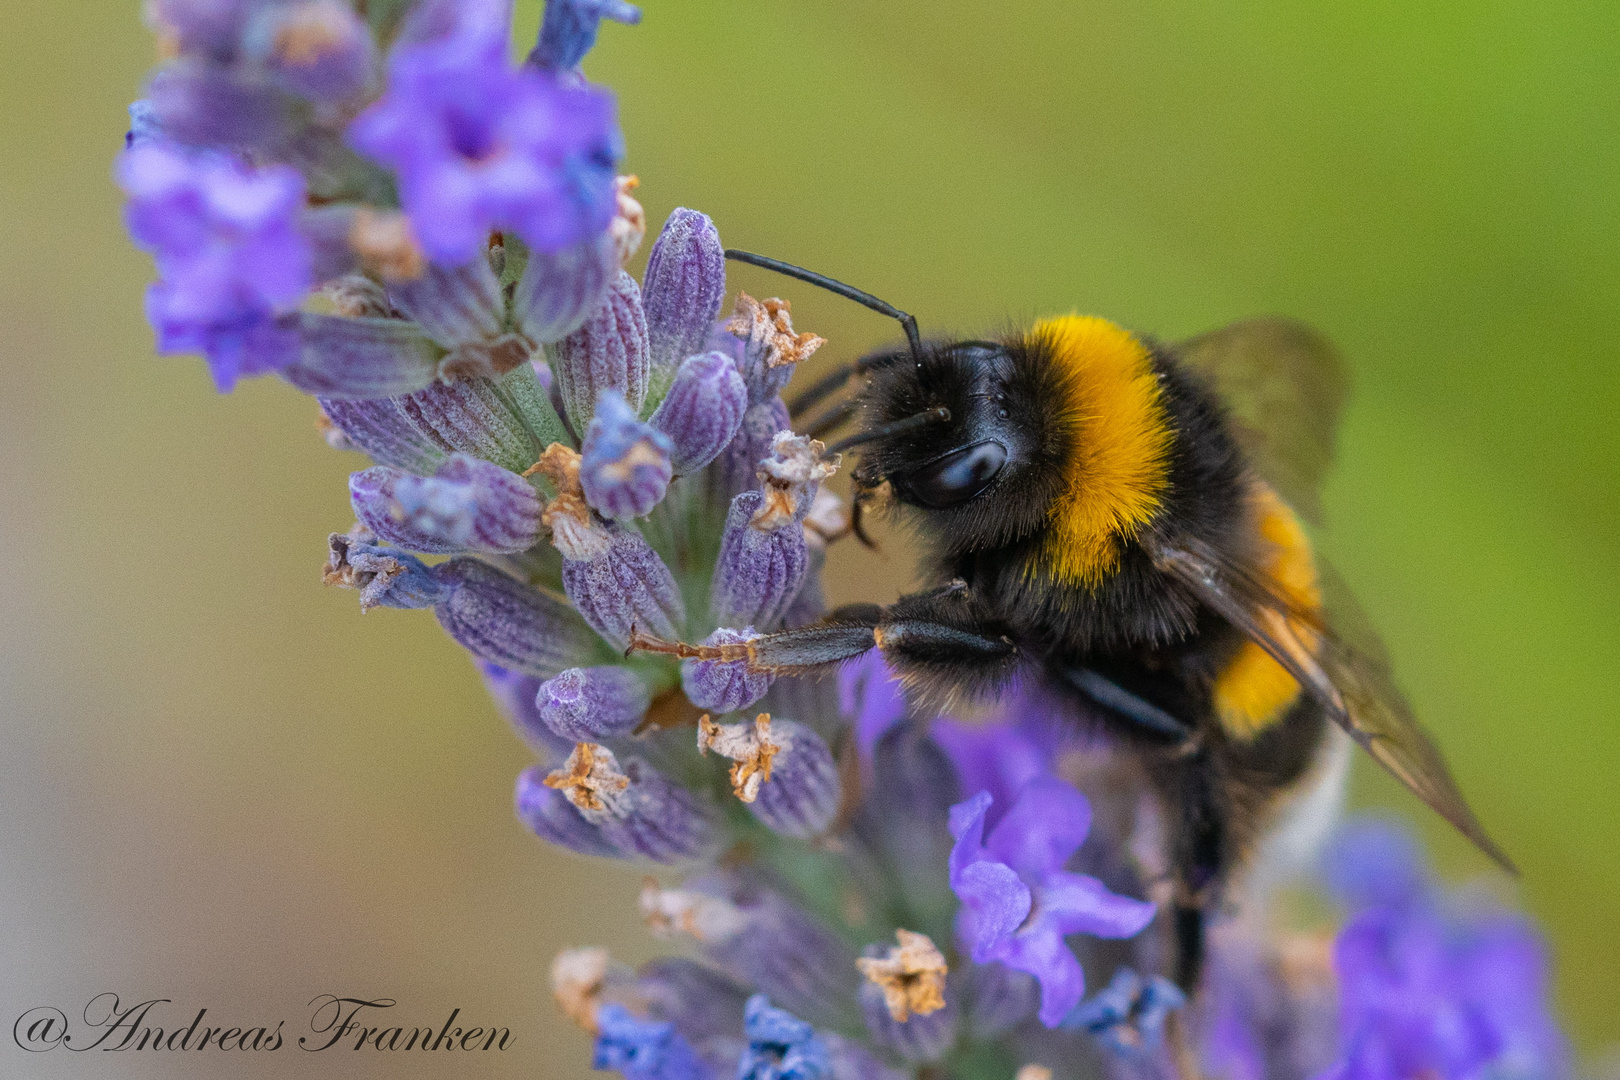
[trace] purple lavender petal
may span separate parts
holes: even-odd
[[[455,558],[434,568],[434,577],[446,591],[435,610],[440,623],[451,636],[476,656],[506,668],[546,679],[568,668],[590,663],[594,651],[590,637],[576,615],[561,603],[474,558]]]
[[[640,723],[650,704],[650,697],[644,683],[627,669],[615,665],[569,669],[539,686],[534,701],[539,716],[549,730],[568,740],[592,742],[628,734]]]
[[[682,688],[689,701],[698,708],[717,713],[725,713],[740,710],[754,704],[767,693],[775,679],[775,675],[750,671],[746,661],[727,662],[686,660],[681,663]],[[758,636],[751,625],[740,631],[724,628],[716,629],[702,644],[713,645],[741,643]]]
[[[984,846],[990,858],[1006,864],[1022,876],[1032,880],[1063,866],[1079,848],[1090,828],[1091,812],[1088,800],[1072,785],[1060,779],[1043,777],[1033,780],[1022,789],[1013,805],[990,831]]]
[[[880,649],[874,649],[841,666],[838,673],[840,707],[845,716],[852,718],[857,744],[863,758],[870,759],[879,738],[903,718],[906,712],[906,700],[901,684],[889,667]]]
[[[562,573],[565,590],[585,622],[617,650],[627,648],[632,627],[665,639],[675,639],[685,620],[684,607],[674,577],[655,551],[637,534],[615,529],[606,548],[589,559],[571,560],[565,550]]]
[[[616,1070],[627,1080],[713,1080],[709,1068],[671,1023],[639,1020],[621,1005],[609,1001],[597,1010],[598,1032],[593,1052],[592,1067],[597,1070]]]
[[[499,281],[486,257],[475,257],[462,265],[453,267],[429,265],[418,279],[388,283],[387,293],[394,307],[419,325],[428,336],[448,350],[465,343],[496,337],[502,329],[505,305]]]
[[[598,397],[607,390],[620,392],[631,408],[639,413],[646,393],[649,371],[646,324],[641,303],[639,287],[629,274],[620,270],[603,301],[580,328],[547,349],[548,361],[554,376],[554,386],[564,402],[569,421],[576,431],[585,431],[593,415]]]
[[[650,419],[650,423],[669,437],[672,445],[671,460],[674,472],[679,476],[695,473],[717,457],[733,441],[741,427],[746,409],[746,389],[732,362],[721,353],[711,352],[689,357],[682,362],[667,393]]]
[[[557,343],[580,328],[603,302],[619,271],[619,260],[611,233],[603,233],[552,253],[532,251],[513,292],[512,305],[517,325],[528,337],[542,344]]]
[[[766,496],[757,491],[747,491],[733,498],[711,584],[711,615],[717,623],[734,627],[748,625],[767,631],[777,627],[802,585],[808,567],[808,555],[802,526],[792,519],[779,527],[759,528],[754,521],[766,504]]]
[[[285,380],[307,393],[334,399],[374,399],[408,394],[432,385],[437,376],[437,362],[442,352],[411,323],[395,319],[343,317],[299,312],[290,319],[299,341],[297,360],[281,370]]]
[[[1154,918],[1157,908],[1153,903],[1113,894],[1098,878],[1054,870],[1045,876],[1035,891],[1042,917],[1052,921],[1059,933],[1065,935],[1079,933],[1108,938],[1129,938],[1142,931]]]
[[[651,360],[655,367],[671,370],[693,355],[703,353],[721,309],[726,287],[724,251],[715,227],[706,214],[679,207],[668,218],[650,253],[644,280],[643,298],[647,319]]]
[[[525,770],[518,778],[515,794],[515,808],[518,818],[542,840],[583,855],[617,858],[627,857],[604,837],[600,828],[583,817],[561,792],[545,786],[546,767],[536,766]]]
[[[641,18],[640,9],[622,0],[547,0],[537,45],[528,56],[528,64],[547,70],[569,71],[575,68],[596,42],[600,20],[607,19],[629,25],[638,24]]]
[[[959,934],[964,940],[974,961],[982,963],[999,959],[1012,963],[1004,954],[1004,947],[1029,915],[1033,902],[1031,890],[1010,868],[1000,863],[981,861],[971,863],[953,877],[953,886],[964,906],[958,922]]]
[[[780,747],[774,758],[770,779],[761,785],[753,802],[747,804],[752,815],[774,832],[801,839],[810,839],[825,833],[837,815],[842,791],[837,764],[825,741],[812,730],[790,720],[775,720],[771,726],[771,737]]]
[[[504,34],[496,39],[479,25],[476,33],[453,32],[447,37],[396,46],[390,58],[388,88],[381,99],[352,123],[348,135],[357,148],[396,171],[402,204],[425,251],[435,262],[456,266],[476,256],[490,231],[510,228],[536,251],[556,252],[606,231],[615,211],[614,167],[622,152],[612,97],[604,92],[530,68],[511,69],[503,56]]]
[[[377,467],[353,474],[350,481],[351,502],[357,518],[385,541],[408,549],[431,553],[483,552],[490,553],[514,553],[526,550],[537,542],[541,533],[541,504],[528,483],[519,476],[490,463],[457,452],[432,477],[426,479],[386,467]]]
[[[987,827],[993,826],[1003,811],[1015,802],[1017,794],[1033,780],[1054,771],[1051,756],[1036,742],[1019,729],[1006,723],[990,725],[968,725],[942,718],[932,725],[931,734],[951,759],[961,780],[963,794],[989,793],[993,800],[985,821]]]
[[[394,399],[352,400],[321,398],[319,402],[322,412],[351,444],[367,454],[378,464],[405,470],[420,475],[431,474],[446,458],[445,451],[416,427]]]
[[[597,397],[596,410],[582,445],[580,480],[587,503],[605,517],[621,520],[645,516],[663,499],[672,477],[669,437],[640,420],[618,392],[609,389]]]
[[[738,1064],[736,1080],[834,1080],[832,1059],[828,1047],[809,1024],[783,1009],[773,1007],[765,994],[756,994],[747,1001],[744,1015],[748,1046]]]

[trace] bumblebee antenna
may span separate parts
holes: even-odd
[[[868,442],[893,436],[935,423],[947,422],[952,418],[949,409],[942,406],[937,406],[867,431],[851,435],[834,443],[826,449],[826,453],[838,453]]]
[[[905,332],[913,360],[920,362],[922,355],[922,346],[916,320],[913,316],[868,293],[821,274],[775,259],[736,249],[724,249],[724,258],[741,262],[789,276],[832,292],[900,322]]]

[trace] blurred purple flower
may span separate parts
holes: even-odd
[[[711,1072],[671,1023],[638,1019],[618,1003],[606,1003],[597,1011],[596,1020],[599,1028],[591,1067],[598,1070],[617,1070],[628,1080],[705,1080]]]
[[[396,170],[402,204],[424,249],[435,262],[456,266],[476,256],[492,229],[510,229],[539,252],[555,252],[607,230],[615,211],[614,169],[622,150],[611,94],[566,82],[534,68],[512,69],[504,57],[504,37],[478,31],[395,47],[390,64],[388,88],[381,99],[353,122],[348,132],[356,148]]]
[[[641,18],[641,10],[625,0],[547,0],[537,45],[528,58],[528,64],[547,70],[569,70],[577,67],[596,41],[601,20],[606,19],[629,25],[638,24]]]
[[[748,1047],[738,1065],[737,1080],[832,1080],[833,1070],[827,1046],[817,1035],[810,1024],[781,1009],[772,1007],[766,995],[757,994],[748,1000],[745,1009],[745,1029],[748,1040]]]
[[[950,884],[963,904],[958,916],[957,934],[976,963],[1000,962],[1036,976],[1043,986],[1039,1018],[1048,1027],[1056,1027],[1084,995],[1084,977],[1079,961],[1062,939],[1077,932],[1105,938],[1127,938],[1139,932],[1155,917],[1155,904],[1113,894],[1096,878],[1067,872],[1062,869],[1084,840],[1090,828],[1090,805],[1078,789],[1055,777],[1041,777],[1028,784],[985,840],[985,816],[994,798],[985,790],[950,809],[950,831],[957,841],[950,857]]]
[[[287,366],[297,358],[298,336],[276,323],[276,315],[293,311],[312,286],[313,247],[296,226],[305,195],[303,179],[290,167],[251,168],[222,153],[189,151],[175,144],[149,139],[139,140],[118,161],[117,178],[131,198],[124,216],[135,243],[153,253],[161,278],[148,289],[145,307],[161,353],[203,352],[220,391],[230,391],[239,377],[266,373]]]

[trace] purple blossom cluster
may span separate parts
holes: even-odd
[[[1325,875],[1350,915],[1339,935],[1280,936],[1238,917],[1214,923],[1209,971],[1193,995],[1163,978],[1172,933],[1163,874],[1149,855],[1156,811],[1117,753],[1085,737],[1086,718],[1033,683],[1013,687],[974,723],[920,712],[874,650],[829,681],[770,675],[747,663],[758,635],[819,620],[827,538],[843,532],[834,454],[794,430],[781,391],[823,339],[795,329],[787,302],[738,294],[728,311],[724,248],[707,215],[676,209],[657,236],[639,282],[626,268],[646,229],[631,178],[614,176],[621,152],[612,98],[578,71],[603,19],[634,24],[640,13],[620,0],[548,0],[538,42],[521,67],[509,61],[510,10],[502,0],[154,0],[148,10],[172,57],[153,77],[118,166],[132,235],[158,264],[147,306],[162,352],[203,352],[221,389],[268,371],[316,398],[328,443],[371,459],[348,479],[354,526],[329,537],[325,581],[358,591],[361,608],[427,609],[476,662],[493,699],[536,759],[516,780],[515,814],[537,837],[583,857],[646,862],[659,869],[638,898],[650,932],[685,942],[688,954],[629,969],[598,948],[564,952],[552,972],[558,1005],[595,1038],[594,1066],[636,1080],[899,1080],[904,1077],[1185,1078],[1191,1068],[1231,1080],[1526,1080],[1564,1075],[1564,1048],[1546,1009],[1542,947],[1520,918],[1459,903],[1429,881],[1410,846],[1385,830],[1349,834]],[[687,658],[658,640],[712,646]]]

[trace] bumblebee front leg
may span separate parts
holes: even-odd
[[[799,674],[844,661],[878,647],[902,677],[912,682],[970,691],[993,687],[1006,679],[1020,656],[1017,646],[1005,630],[983,620],[958,586],[910,595],[885,608],[868,604],[843,606],[811,626],[765,634],[743,643],[707,646],[665,642],[637,632],[632,633],[631,650],[659,652],[684,658],[728,662],[746,661],[753,670],[776,674]]]

